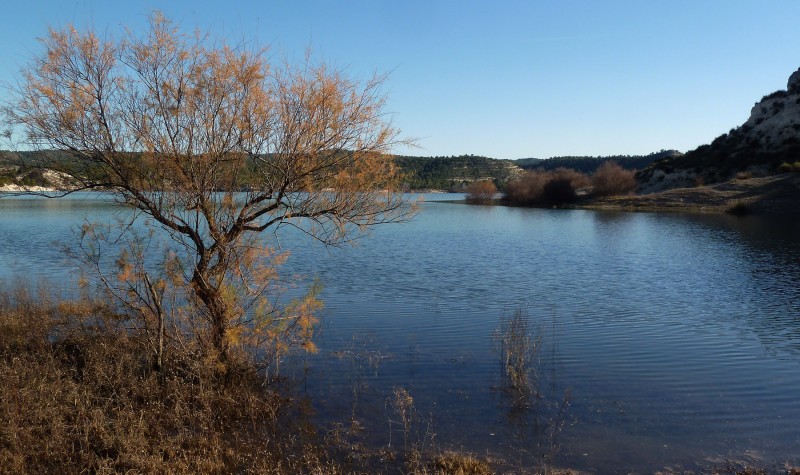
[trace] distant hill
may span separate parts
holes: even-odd
[[[522,171],[512,160],[500,160],[487,157],[471,155],[445,157],[441,156],[431,157],[409,156],[396,156],[395,161],[402,171],[406,185],[411,189],[427,189],[460,190],[467,184],[474,181],[491,180],[501,185]]]
[[[42,167],[42,163],[55,162],[66,164],[70,162],[68,154],[58,151],[26,151],[20,152],[0,151],[0,188],[8,185],[33,187],[37,186],[58,188],[67,184],[68,180],[64,175]]]
[[[586,174],[591,174],[601,165],[607,161],[613,161],[625,169],[638,170],[642,169],[659,160],[680,155],[680,152],[673,150],[661,150],[661,151],[645,155],[627,155],[605,156],[567,156],[553,157],[548,159],[528,158],[520,159],[513,162],[523,169],[538,169],[547,171],[559,168],[570,168]]]
[[[793,163],[800,160],[800,68],[789,77],[786,90],[780,90],[764,96],[752,107],[750,116],[745,123],[716,138],[709,144],[701,146],[683,155],[670,157],[656,162],[638,174],[638,179],[643,187],[652,191],[683,186],[690,186],[694,183],[710,183],[726,181],[742,171],[758,175],[774,173],[783,162]]]

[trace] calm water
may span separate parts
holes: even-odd
[[[363,436],[379,445],[402,440],[388,401],[394,387],[405,387],[414,398],[418,415],[413,438],[437,444],[495,456],[524,465],[534,465],[557,442],[556,464],[600,472],[651,471],[666,467],[698,469],[722,459],[800,463],[800,222],[768,221],[753,217],[705,216],[559,211],[471,206],[440,201],[454,196],[432,194],[413,223],[381,227],[353,248],[325,249],[291,233],[281,236],[280,245],[292,252],[285,274],[320,278],[325,287],[318,355],[283,363],[281,370],[301,378],[308,365],[303,388],[315,402],[317,418],[322,424],[354,415],[367,428]],[[70,229],[86,217],[107,221],[117,208],[92,198],[51,201],[0,198],[0,276],[18,274],[60,282],[73,273],[54,242],[72,239]],[[499,365],[492,338],[500,317],[525,308],[543,341],[537,368],[542,397],[529,410],[516,410],[500,387]],[[552,424],[566,390],[571,394],[561,430],[554,432]]]

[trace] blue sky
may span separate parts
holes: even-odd
[[[0,29],[0,81],[13,81],[18,71],[40,49],[36,38],[45,35],[48,26],[60,27],[68,23],[112,33],[125,27],[142,28],[150,11],[159,9],[187,30],[198,28],[232,41],[253,40],[270,45],[274,57],[300,57],[309,45],[318,56],[347,70],[351,76],[365,77],[374,71],[391,73],[386,88],[394,123],[408,136],[418,138],[419,148],[409,152],[420,155],[454,155],[471,153],[506,159],[574,155],[644,154],[664,149],[688,151],[745,122],[754,103],[766,94],[785,87],[788,76],[800,66],[800,0],[682,0],[664,1],[628,0],[476,1],[400,0],[382,1],[196,0],[192,1],[18,0],[5,4]]]

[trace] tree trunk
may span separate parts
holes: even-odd
[[[206,308],[211,326],[211,343],[213,348],[217,353],[217,357],[220,362],[225,363],[228,358],[228,343],[226,338],[227,328],[227,308],[223,301],[219,290],[208,284],[208,277],[196,270],[191,281],[191,283],[197,296]]]

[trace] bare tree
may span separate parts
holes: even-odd
[[[182,250],[179,269],[189,302],[196,304],[195,323],[204,323],[197,336],[224,361],[240,327],[271,328],[263,334],[273,336],[310,323],[284,315],[279,326],[272,310],[257,314],[265,290],[275,277],[272,264],[275,255],[264,247],[258,233],[290,225],[327,244],[344,243],[373,225],[408,220],[414,209],[396,189],[397,175],[390,149],[403,142],[387,117],[381,87],[386,77],[377,75],[364,82],[348,79],[342,72],[307,58],[303,64],[270,64],[265,49],[230,46],[197,33],[186,35],[160,14],[155,13],[145,34],[126,33],[122,38],[102,37],[70,27],[51,31],[42,41],[45,50],[26,68],[3,115],[11,126],[23,132],[31,148],[65,150],[69,159],[48,159],[43,166],[69,176],[76,190],[101,189],[155,222]],[[155,285],[143,273],[135,286],[155,313],[159,312],[165,283],[179,283],[174,274]],[[118,262],[123,279],[129,263]],[[138,263],[130,268],[145,269]]]

